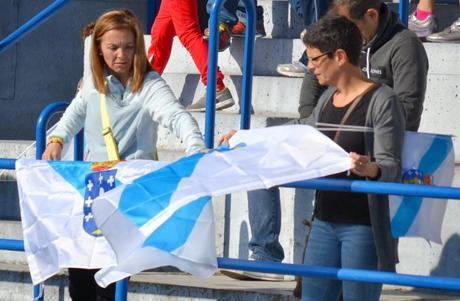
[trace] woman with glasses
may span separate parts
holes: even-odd
[[[335,16],[328,16],[309,27],[303,39],[309,60],[308,68],[317,78],[320,84],[329,87],[322,95],[311,116],[306,120],[307,124],[327,123],[337,125],[336,130],[323,132],[349,152],[352,159],[352,166],[349,172],[330,176],[343,179],[396,182],[400,177],[400,162],[405,124],[402,104],[389,87],[377,84],[366,78],[359,67],[359,59],[362,43],[362,37],[358,27],[346,18]],[[305,256],[304,264],[326,267],[394,271],[397,260],[396,240],[391,237],[388,198],[382,195],[369,195],[361,193],[326,191],[319,190],[316,195],[314,218]],[[304,278],[302,284],[302,300],[326,300],[336,301],[342,291],[344,300],[379,300],[382,285],[375,283],[336,280],[321,278]],[[364,130],[360,132],[341,131],[340,126],[351,126]]]

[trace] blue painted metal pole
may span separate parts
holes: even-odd
[[[356,181],[336,179],[329,179],[319,178],[321,179],[316,179],[291,183],[283,186],[288,187],[331,190],[338,191],[344,191],[379,194],[402,195],[412,196],[427,197],[449,199],[460,199],[460,188],[442,186],[420,185],[396,183],[391,183],[367,181]]]
[[[127,300],[127,296],[128,292],[127,288],[128,286],[128,279],[124,279],[117,282],[116,283],[116,289],[115,300],[118,301],[123,301]]]
[[[24,251],[24,244],[22,240],[1,239],[0,239],[0,248],[1,250],[18,251]]]
[[[36,126],[36,159],[40,160],[46,146],[46,129],[48,120],[53,113],[66,111],[64,110],[68,107],[68,103],[64,101],[57,101],[46,106],[44,110],[40,114]]]
[[[1,158],[0,161],[0,169],[5,169],[14,170],[15,168],[15,163],[16,159]]]
[[[28,21],[2,40],[0,42],[0,53],[1,53],[18,41],[37,28],[40,24],[44,22],[71,0],[57,0],[33,17]]]
[[[219,12],[224,0],[215,0],[212,5],[211,9],[209,26],[210,34],[208,44],[209,45],[208,56],[207,84],[206,91],[206,104],[205,127],[205,143],[207,148],[213,148],[214,144],[215,107],[216,88],[217,80],[217,56],[219,33],[218,29],[219,17]]]
[[[77,161],[83,161],[84,142],[84,133],[82,129],[74,138],[74,160]]]
[[[254,43],[255,38],[256,18],[256,8],[253,0],[244,0],[246,10],[247,22],[245,37],[243,72],[242,98],[241,105],[241,114],[240,129],[250,129],[250,122],[252,90],[253,69],[254,61],[253,63]]]
[[[460,291],[460,279],[445,277],[422,276],[385,272],[351,269],[340,269],[328,267],[312,266],[297,264],[285,264],[277,262],[266,262],[241,260],[228,258],[218,258],[218,267],[225,269],[245,270],[250,271],[284,274],[325,278],[344,280],[383,283],[398,285],[433,288],[452,290]]]
[[[406,27],[408,24],[408,0],[399,0],[399,15],[402,22]]]

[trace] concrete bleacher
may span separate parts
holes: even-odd
[[[276,72],[276,64],[290,62],[298,58],[304,47],[298,37],[302,27],[285,0],[259,0],[259,5],[264,6],[264,15],[267,37],[255,40],[253,94],[253,112],[250,126],[257,128],[298,116],[297,107],[302,79],[281,77]],[[294,300],[290,293],[294,282],[271,283],[261,282],[236,282],[220,274],[204,282],[181,274],[171,273],[166,274],[149,273],[134,277],[130,289],[129,300],[224,300]],[[460,110],[460,59],[460,44],[425,44],[430,63],[427,92],[420,131],[456,135],[460,134],[460,119],[456,116]],[[458,225],[458,217],[460,213],[460,201],[449,201],[443,228],[443,245],[431,244],[418,238],[401,239],[399,272],[415,274],[460,277],[460,231]],[[250,235],[245,193],[239,193],[214,199],[214,206],[216,217],[216,245],[218,256],[248,259],[247,245]],[[286,254],[285,262],[300,262],[306,230],[301,223],[303,219],[310,216],[312,192],[284,188],[282,192],[282,210],[283,215],[281,241]],[[201,96],[205,91],[196,68],[187,51],[175,40],[172,54],[164,76],[178,98],[186,105]],[[33,294],[24,253],[0,251],[0,300],[26,300]],[[0,210],[0,237],[18,239],[22,238],[15,182],[0,182],[1,199]],[[219,65],[226,77],[225,81],[237,101],[241,94],[243,39],[234,37],[231,47],[219,55]],[[444,292],[432,292],[427,294],[386,286],[381,300],[460,300],[454,296],[441,296]],[[172,160],[182,155],[180,141],[162,129],[158,143],[160,158],[164,160]],[[216,115],[216,135],[239,126],[239,107],[236,105]],[[59,275],[48,282],[47,300],[68,300],[65,275]],[[9,141],[0,141],[0,158],[13,158],[24,151],[32,141]],[[453,185],[460,188],[460,140],[454,136],[456,155],[456,174]],[[204,113],[193,113],[202,130],[204,130]],[[34,157],[34,149],[30,149],[24,156]]]

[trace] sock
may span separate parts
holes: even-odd
[[[428,11],[419,9],[417,7],[416,14],[417,19],[421,20],[422,21],[426,19],[428,17],[432,15],[433,15],[432,11]]]

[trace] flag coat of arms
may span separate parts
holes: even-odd
[[[455,160],[452,138],[452,136],[412,132],[406,131],[402,159],[402,182],[404,183],[447,186],[451,186],[453,181]],[[407,196],[390,196],[390,209],[392,233],[394,237],[422,237],[430,241],[442,244],[441,233],[442,224],[448,200]]]

